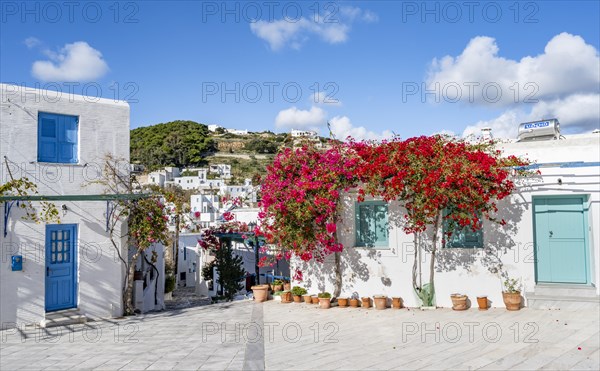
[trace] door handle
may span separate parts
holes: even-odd
[[[549,237],[552,238],[553,236],[553,232],[551,231],[549,231]]]

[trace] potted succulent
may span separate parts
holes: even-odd
[[[455,310],[459,311],[466,310],[467,308],[467,299],[468,299],[467,295],[465,295],[456,293],[451,295],[451,299],[453,304],[452,309]]]
[[[329,309],[331,306],[331,294],[328,292],[323,292],[318,294],[320,308],[323,309]]]
[[[401,309],[403,305],[401,297],[392,297],[392,308],[397,309]]]
[[[291,303],[292,301],[292,295],[291,291],[287,290],[285,290],[281,292],[281,302],[284,303]]]
[[[345,297],[341,298],[337,298],[338,306],[342,308],[347,307],[348,305],[348,301],[349,299]]]
[[[304,288],[300,286],[294,286],[291,291],[291,294],[292,292],[294,302],[299,303],[303,302],[302,301],[302,296],[306,294],[307,292],[308,291]]]
[[[480,310],[487,310],[488,308],[488,301],[487,296],[477,296],[477,301],[479,309]]]
[[[263,302],[267,300],[268,298],[268,293],[269,285],[265,284],[261,284],[263,285],[257,285],[250,287],[253,292],[254,300],[257,302]]]
[[[312,302],[312,296],[309,294],[305,294],[302,296],[305,303],[307,304],[311,304]]]
[[[370,308],[371,306],[371,298],[369,297],[362,297],[361,299],[362,303],[362,307],[366,308]]]
[[[519,281],[516,279],[512,279],[507,277],[504,283],[503,300],[505,304],[507,310],[511,311],[515,311],[520,310],[521,304],[521,293],[519,289]]]
[[[283,291],[283,281],[278,279],[272,281],[271,284],[272,289],[274,292]]]
[[[314,304],[319,304],[319,300],[318,295],[311,295],[311,303]]]
[[[375,308],[379,310],[382,310],[387,308],[387,296],[385,295],[374,295],[374,300]]]

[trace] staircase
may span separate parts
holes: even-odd
[[[532,292],[526,293],[527,303],[528,307],[536,309],[555,309],[568,310],[591,309],[599,310],[600,306],[600,297],[596,291],[596,287],[592,286],[571,284],[537,284]]]
[[[82,324],[87,322],[87,318],[76,309],[69,309],[65,310],[46,313],[45,320],[41,321],[40,325],[42,328],[46,328],[59,326],[63,326],[75,324]]]

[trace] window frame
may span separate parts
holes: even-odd
[[[386,250],[390,249],[389,217],[389,203],[382,200],[369,200],[361,202],[356,201],[354,204],[354,239],[355,241],[354,246],[357,248],[369,249]],[[360,209],[361,205],[368,206],[368,205],[375,206],[385,206],[386,216],[386,238],[385,242],[376,242],[371,245],[361,239],[360,234]]]
[[[442,221],[442,232],[444,236],[444,242],[443,247],[453,249],[461,248],[468,249],[483,249],[485,240],[484,235],[483,221],[480,217],[481,228],[474,232],[472,231],[470,226],[466,226],[462,228],[457,227],[455,229],[450,237],[451,238],[460,233],[466,233],[473,234],[477,236],[477,241],[473,242],[469,241],[466,241],[466,236],[463,242],[452,242],[447,239],[446,232],[448,227],[448,223],[445,218],[447,214],[447,210],[443,211],[444,218]]]

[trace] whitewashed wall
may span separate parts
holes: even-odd
[[[123,102],[79,96],[0,84],[0,159],[2,163],[0,177],[3,183],[9,178],[3,156],[8,159],[14,178],[26,177],[35,182],[41,195],[102,194],[105,190],[99,185],[90,183],[97,179],[106,154],[111,153],[116,157],[124,159],[123,170],[129,169],[129,105]],[[78,223],[78,294],[77,301],[80,312],[90,317],[107,317],[122,315],[121,290],[123,279],[123,269],[117,254],[109,240],[106,230],[106,202],[91,202],[55,202],[58,209],[64,203],[68,209],[65,215],[61,215],[61,223]],[[33,324],[42,321],[45,315],[45,252],[44,245],[45,225],[32,223],[21,219],[22,214],[14,206],[8,225],[6,239],[2,225],[0,233],[2,256],[0,264],[0,281],[2,297],[0,307],[1,323]],[[79,116],[79,164],[43,164],[37,162],[38,111]],[[23,271],[11,272],[10,259],[11,255],[24,255]],[[126,256],[126,240],[120,240],[121,255]]]
[[[588,239],[593,284],[600,282],[598,259],[600,255],[600,203],[600,167],[542,168],[540,176],[520,181],[518,190],[509,198],[500,202],[498,216],[509,222],[505,227],[492,223],[484,223],[484,249],[438,248],[438,252],[435,276],[436,302],[438,306],[448,307],[452,306],[450,295],[457,292],[467,294],[474,304],[477,295],[487,295],[492,305],[502,307],[501,280],[497,272],[499,262],[511,277],[522,279],[524,296],[535,287],[533,237],[532,196],[553,195],[589,195],[588,223],[590,227]],[[355,194],[347,194],[342,199],[343,205],[342,220],[338,226],[338,237],[345,247],[342,256],[343,287],[342,296],[349,296],[355,293],[361,296],[383,295],[403,297],[406,306],[419,306],[420,302],[414,293],[412,286],[412,269],[415,256],[413,236],[405,234],[399,226],[392,226],[389,232],[389,249],[355,248],[354,217]],[[596,162],[600,160],[600,136],[593,135],[573,136],[566,140],[529,143],[509,143],[500,145],[505,154],[521,155],[539,163],[579,161]],[[334,291],[333,255],[323,264],[294,261],[292,267],[303,270],[304,281],[295,283],[307,287],[309,292]],[[429,257],[427,253],[421,260],[422,283],[429,282]],[[390,203],[389,208],[389,220],[402,218],[402,209],[398,203]],[[433,231],[429,230],[422,238],[424,244],[430,244]],[[562,179],[562,185],[558,185],[558,178]]]

